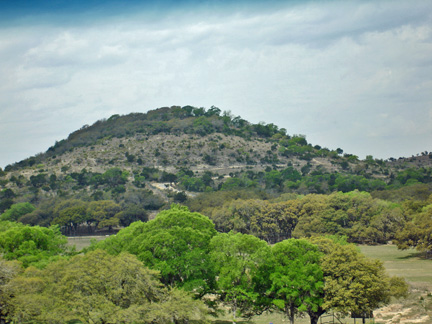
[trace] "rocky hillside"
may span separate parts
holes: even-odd
[[[304,135],[289,135],[288,131],[273,124],[254,124],[214,107],[207,109],[188,106],[175,107],[161,108],[144,113],[135,113],[123,116],[115,115],[71,133],[67,139],[57,142],[44,153],[8,166],[0,172],[0,212],[4,211],[13,203],[28,201],[37,204],[47,199],[74,198],[91,200],[112,199],[120,203],[145,200],[149,209],[157,209],[172,201],[183,200],[200,192],[239,189],[249,189],[261,191],[275,195],[286,192],[303,193],[325,193],[354,190],[373,191],[399,187],[412,183],[430,183],[432,156],[427,151],[418,156],[383,161],[374,159],[370,156],[363,160],[340,149],[330,149],[308,143]]]

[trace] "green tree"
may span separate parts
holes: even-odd
[[[36,209],[32,204],[28,202],[23,202],[25,203],[19,203],[11,205],[9,209],[8,209],[0,216],[0,220],[7,221],[16,221],[22,216],[26,214],[28,214],[32,212]]]
[[[207,217],[197,213],[192,213],[185,207],[172,204],[171,209],[160,212],[154,219],[146,223],[138,222],[132,224],[127,228],[121,230],[118,234],[96,244],[93,248],[99,247],[115,254],[126,251],[135,255],[147,266],[161,272],[161,280],[165,285],[181,287],[188,291],[192,291],[202,297],[206,292],[213,288],[215,279],[214,272],[209,255],[209,244],[211,239],[216,233],[213,223]]]
[[[0,257],[0,322],[5,324],[6,320],[6,316],[8,315],[8,307],[11,297],[7,291],[7,287],[10,281],[22,271],[22,268],[20,263],[16,261],[7,261]]]
[[[415,248],[420,251],[427,252],[425,253],[432,254],[432,203],[423,208],[421,212],[415,215],[413,220],[406,223],[402,231],[398,232],[396,236],[395,241],[399,249]]]
[[[40,173],[42,174],[34,175],[30,176],[30,181],[33,187],[39,188],[43,186],[44,184],[48,183],[47,176],[47,174],[46,174]]]
[[[121,211],[121,206],[113,201],[109,200],[101,200],[97,201],[89,202],[86,212],[88,215],[88,220],[96,224],[96,227],[100,228],[107,227],[111,230],[113,226],[118,225],[120,221],[118,213]]]
[[[310,240],[318,245],[320,249],[324,254],[320,262],[324,277],[323,305],[314,312],[309,312],[310,316],[315,318],[317,323],[319,316],[325,312],[331,310],[345,314],[351,313],[362,314],[369,314],[373,310],[389,303],[391,297],[401,297],[407,294],[407,284],[403,279],[396,277],[391,278],[386,274],[382,263],[378,260],[369,259],[359,252],[356,246],[349,244],[342,240],[336,243],[333,239],[316,237]]]
[[[158,280],[157,272],[147,269],[132,255],[125,253],[113,257],[100,249],[89,254],[76,256],[71,259],[52,263],[43,270],[28,268],[22,276],[17,277],[10,282],[9,292],[15,296],[10,302],[10,313],[8,318],[14,322],[25,323],[63,323],[67,322],[92,323],[165,323],[171,322],[184,323],[193,320],[204,322],[206,314],[206,308],[201,302],[192,300],[186,293],[174,289],[170,291],[164,288]]]
[[[16,260],[21,261],[24,267],[28,267],[30,265],[34,265],[40,267],[44,267],[51,260],[70,253],[66,246],[67,240],[60,232],[59,228],[55,226],[48,228],[36,226],[33,227],[19,223],[5,222],[0,222],[0,250],[5,260]]]
[[[271,249],[266,242],[250,235],[230,232],[229,234],[222,233],[213,237],[210,243],[211,254],[217,273],[217,283],[218,293],[224,303],[230,306],[235,322],[237,315],[242,315],[248,317],[260,312],[260,306],[257,301],[258,297],[257,293],[254,288],[254,280],[260,264],[264,263]]]
[[[77,199],[71,199],[60,202],[54,209],[54,217],[51,224],[61,226],[67,229],[66,232],[69,234],[75,234],[79,225],[89,220],[87,212],[87,207],[88,203],[84,201]]]
[[[114,188],[119,185],[125,184],[127,180],[128,176],[128,174],[125,170],[124,172],[119,168],[111,168],[106,171],[102,176],[102,181],[107,184],[108,184],[109,187]]]
[[[272,263],[268,293],[269,298],[271,298],[273,304],[289,318],[290,323],[294,323],[295,316],[301,312],[311,312],[320,310],[323,300],[323,272],[320,266],[320,261],[321,253],[316,246],[305,240],[290,239],[275,244],[272,249]],[[312,317],[311,318],[311,323],[316,323]]]
[[[262,213],[252,221],[251,228],[258,227],[261,229],[260,237],[270,243],[274,243],[291,238],[292,233],[296,226],[298,221],[297,209],[298,201],[296,200],[292,200],[287,202],[278,202],[266,204]]]
[[[119,219],[120,225],[121,225],[125,227],[129,226],[132,222],[140,221],[144,222],[148,221],[148,212],[143,208],[137,205],[129,205],[126,209],[116,214],[115,217]]]

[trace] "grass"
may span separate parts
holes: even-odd
[[[77,236],[75,237],[68,237],[68,241],[67,245],[70,246],[75,246],[76,250],[80,251],[84,248],[90,246],[90,245],[93,240],[99,241],[104,239],[108,236]]]
[[[432,287],[432,260],[422,258],[423,254],[413,249],[403,250],[398,250],[396,246],[392,245],[368,246],[363,245],[359,247],[362,253],[368,257],[381,260],[389,275],[394,276],[400,276],[405,278],[410,284],[423,285]]]

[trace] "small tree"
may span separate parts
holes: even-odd
[[[34,211],[36,209],[35,208],[32,204],[28,202],[23,202],[25,203],[19,203],[11,205],[9,209],[4,212],[0,217],[0,220],[7,221],[16,221],[22,216],[26,214],[28,214]]]

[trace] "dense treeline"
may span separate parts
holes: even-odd
[[[198,213],[190,213],[186,207],[173,206],[170,210],[162,212],[153,220],[146,223],[138,222],[121,231],[116,235],[93,245],[90,250],[103,249],[114,255],[125,252],[133,254],[146,265],[161,272],[161,279],[164,284],[190,291],[197,297],[205,300],[214,306],[214,300],[206,300],[205,296],[209,293],[215,293],[221,302],[231,307],[234,318],[239,315],[249,317],[264,311],[282,311],[293,324],[296,314],[308,313],[312,323],[316,323],[322,314],[331,310],[343,313],[354,312],[361,313],[370,311],[388,302],[390,296],[403,296],[406,292],[406,284],[399,278],[392,279],[385,275],[382,265],[376,261],[368,260],[353,247],[341,239],[320,238],[316,237],[310,241],[303,239],[288,239],[271,246],[264,241],[251,235],[233,232],[225,233],[217,233],[213,224],[208,218]]]
[[[382,180],[358,175],[320,172],[319,168],[311,173],[304,169],[302,173],[291,166],[281,169],[274,169],[269,167],[264,171],[249,171],[232,173],[228,176],[223,176],[211,171],[206,171],[198,174],[185,167],[179,168],[177,172],[172,173],[149,167],[142,167],[130,172],[117,167],[110,168],[102,173],[89,171],[84,168],[79,172],[68,172],[66,167],[63,174],[53,174],[41,173],[31,176],[28,180],[24,177],[12,175],[4,180],[3,188],[0,192],[0,213],[4,212],[17,202],[28,202],[37,206],[48,200],[62,199],[105,200],[112,200],[124,206],[130,204],[138,204],[142,207],[149,210],[157,210],[174,202],[184,202],[187,198],[186,192],[201,192],[251,190],[257,190],[270,195],[279,195],[284,193],[311,194],[329,194],[333,192],[349,192],[355,190],[370,192],[377,198],[399,202],[409,199],[427,199],[431,192],[431,169],[406,170],[399,173],[388,184]],[[155,193],[152,186],[154,182],[171,183],[177,190],[169,192],[167,198]]]
[[[244,192],[235,196],[225,192],[207,193],[188,202],[191,210],[200,212],[210,217],[214,222],[218,231],[227,232],[233,230],[237,232],[254,235],[269,242],[275,242],[292,237],[311,237],[317,235],[344,235],[351,242],[365,244],[382,244],[394,240],[400,236],[401,231],[408,231],[412,223],[420,223],[418,219],[423,219],[422,223],[425,228],[429,228],[422,215],[427,215],[432,200],[407,200],[400,203],[387,201],[375,198],[369,193],[356,191],[346,193],[336,192],[329,195],[308,194],[304,196],[291,194],[287,194],[271,199],[257,195],[253,192]]]
[[[120,205],[111,200],[86,201],[78,199],[57,199],[59,200],[48,201],[37,209],[31,203],[20,203],[14,204],[0,216],[0,220],[7,221],[17,221],[24,224],[48,226],[51,225],[58,225],[64,234],[69,235],[85,234],[89,235],[104,229],[110,232],[116,227],[125,227],[138,220],[144,221],[148,221],[148,211],[142,207],[135,204],[128,205],[124,208]]]
[[[253,235],[268,242],[273,243],[293,237],[311,237],[315,235],[339,235],[346,236],[349,242],[365,244],[383,244],[396,239],[403,233],[419,234],[419,223],[427,231],[430,226],[427,220],[432,195],[425,200],[412,199],[394,202],[377,198],[366,192],[354,191],[345,193],[337,192],[328,195],[320,194],[300,195],[289,193],[278,196],[257,190],[226,191],[208,192],[194,198],[184,201],[190,208],[207,216],[214,222],[217,230],[226,233],[230,231]],[[103,231],[111,232],[115,229],[126,227],[138,220],[145,222],[149,219],[149,208],[154,209],[153,195],[144,196],[128,195],[128,203],[120,204],[112,200],[55,199],[46,201],[37,207],[28,202],[12,204],[0,217],[4,221],[17,221],[24,224],[45,226],[58,225],[65,235],[92,234]],[[419,198],[423,197],[427,188],[420,186],[413,186],[409,192],[419,193]],[[419,238],[414,239],[410,246],[420,246]]]
[[[76,255],[64,248],[63,239],[56,228],[45,229],[45,235],[38,235],[42,228],[20,225],[13,222],[2,222],[1,227],[15,231],[15,237],[20,237],[19,252],[9,253],[11,243],[0,236],[0,250],[3,256],[0,260],[0,317],[7,322],[32,323],[89,323],[172,323],[205,322],[208,313],[222,310],[221,306],[228,306],[234,320],[239,316],[248,318],[263,312],[283,312],[293,324],[297,315],[308,314],[312,324],[317,323],[321,315],[327,312],[337,312],[342,315],[350,313],[364,314],[388,303],[391,297],[404,297],[408,286],[402,278],[388,278],[380,261],[368,260],[342,237],[316,237],[309,239],[292,239],[284,240],[272,246],[254,236],[235,232],[218,233],[210,219],[198,213],[191,212],[185,207],[173,205],[171,209],[161,212],[155,219],[145,223],[136,222],[103,241],[95,243],[82,254]],[[42,255],[46,255],[45,262],[35,262]],[[50,235],[59,238],[51,243]]]

